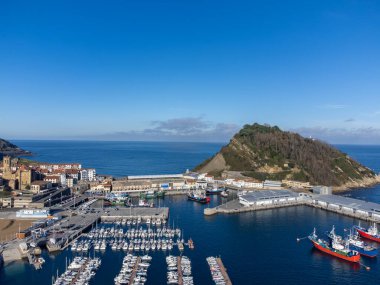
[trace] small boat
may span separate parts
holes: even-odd
[[[189,192],[188,195],[188,200],[193,201],[204,204],[206,204],[210,202],[210,198],[208,197],[207,197],[199,192]]]
[[[212,188],[210,189],[206,189],[206,195],[208,195],[221,194],[224,190],[224,188]]]
[[[226,192],[225,190],[221,192],[220,195],[225,198],[228,197],[228,192]]]
[[[194,249],[194,243],[192,239],[190,238],[188,241],[188,246],[190,249]]]
[[[358,233],[361,237],[380,243],[380,237],[376,224],[374,224],[370,227],[367,229],[364,228],[360,226],[360,223],[358,226],[354,226],[354,228]]]
[[[356,263],[360,262],[360,254],[356,251],[352,250],[348,248],[347,244],[341,243],[337,239],[333,239],[331,243],[331,245],[326,241],[319,238],[318,237],[316,233],[315,227],[313,233],[308,236],[309,239],[313,244],[315,248],[323,252],[341,259],[351,262]]]

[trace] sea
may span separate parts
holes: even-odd
[[[158,202],[163,206],[170,207],[170,216],[169,223],[181,228],[186,238],[192,237],[195,244],[195,250],[186,249],[183,253],[191,259],[195,284],[205,285],[214,284],[205,257],[216,256],[221,257],[233,284],[378,284],[380,279],[380,257],[374,259],[362,258],[362,263],[372,269],[366,270],[362,265],[354,265],[319,252],[315,250],[307,239],[297,242],[297,238],[306,236],[316,227],[321,236],[334,225],[338,233],[342,234],[353,225],[359,223],[356,219],[305,206],[293,207],[229,215],[203,216],[203,210],[207,206],[188,201],[184,196],[168,196]],[[146,174],[158,174],[181,173],[192,168],[219,150],[223,144],[210,143],[122,142],[65,141],[11,141],[21,147],[34,153],[33,159],[49,162],[80,162],[83,167],[96,168],[98,173],[119,176]],[[9,264],[0,269],[0,285],[24,285],[51,284],[52,277],[63,272],[67,261],[73,258],[73,254],[69,249],[57,254],[42,253],[46,261],[41,270],[37,271],[25,262],[20,261]],[[108,250],[103,253],[94,253],[102,259],[102,264],[90,284],[97,285],[112,285],[114,278],[120,270],[124,253]],[[380,146],[337,145],[336,147],[375,171],[380,173]],[[165,256],[170,253],[157,252],[153,254],[152,264],[148,272],[148,284],[155,285],[166,284],[166,270]],[[340,194],[347,196],[380,203],[380,185],[371,188],[356,189]],[[214,196],[211,201],[210,207],[223,203],[220,197]],[[172,254],[179,254],[175,249]]]

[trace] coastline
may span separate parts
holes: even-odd
[[[4,151],[0,151],[0,157],[6,156],[7,155],[20,157],[25,156],[29,157],[34,155],[32,154],[34,153],[27,151],[22,151],[24,150],[19,151],[15,151],[9,150],[10,151],[2,150]]]
[[[363,189],[372,187],[380,184],[380,175],[376,175],[375,177],[371,178],[364,178],[361,180],[357,180],[345,183],[345,184],[338,186],[333,186],[333,192],[336,193],[341,193],[352,190],[353,189],[361,188]]]

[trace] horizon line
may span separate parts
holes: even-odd
[[[150,143],[195,143],[222,144],[228,144],[231,139],[227,141],[180,141],[158,140],[115,140],[93,139],[8,139],[6,140],[13,141],[50,141],[54,142],[55,141],[57,142],[61,141],[74,142],[129,142]],[[322,141],[329,144],[334,145],[361,146],[380,146],[380,143],[334,143],[328,142],[321,140]],[[315,138],[318,140],[320,139]]]

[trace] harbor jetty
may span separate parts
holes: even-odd
[[[225,281],[226,285],[232,285],[232,283],[227,273],[227,271],[220,257],[218,257],[217,259],[216,257],[217,264],[218,264]]]
[[[262,190],[258,191],[253,191],[245,195],[238,196],[238,198],[231,200],[226,203],[213,208],[208,208],[204,209],[204,215],[225,214],[234,214],[253,211],[272,209],[295,206],[308,206],[332,212],[370,222],[380,223],[380,204],[338,195],[328,194],[320,194],[298,193],[288,190]]]
[[[178,283],[179,285],[183,285],[183,276],[181,268],[181,256],[178,256],[177,259],[178,276]]]
[[[137,257],[136,263],[135,263],[133,268],[132,271],[130,279],[128,284],[130,285],[134,284],[135,279],[136,277],[139,264],[141,261],[141,257]]]

